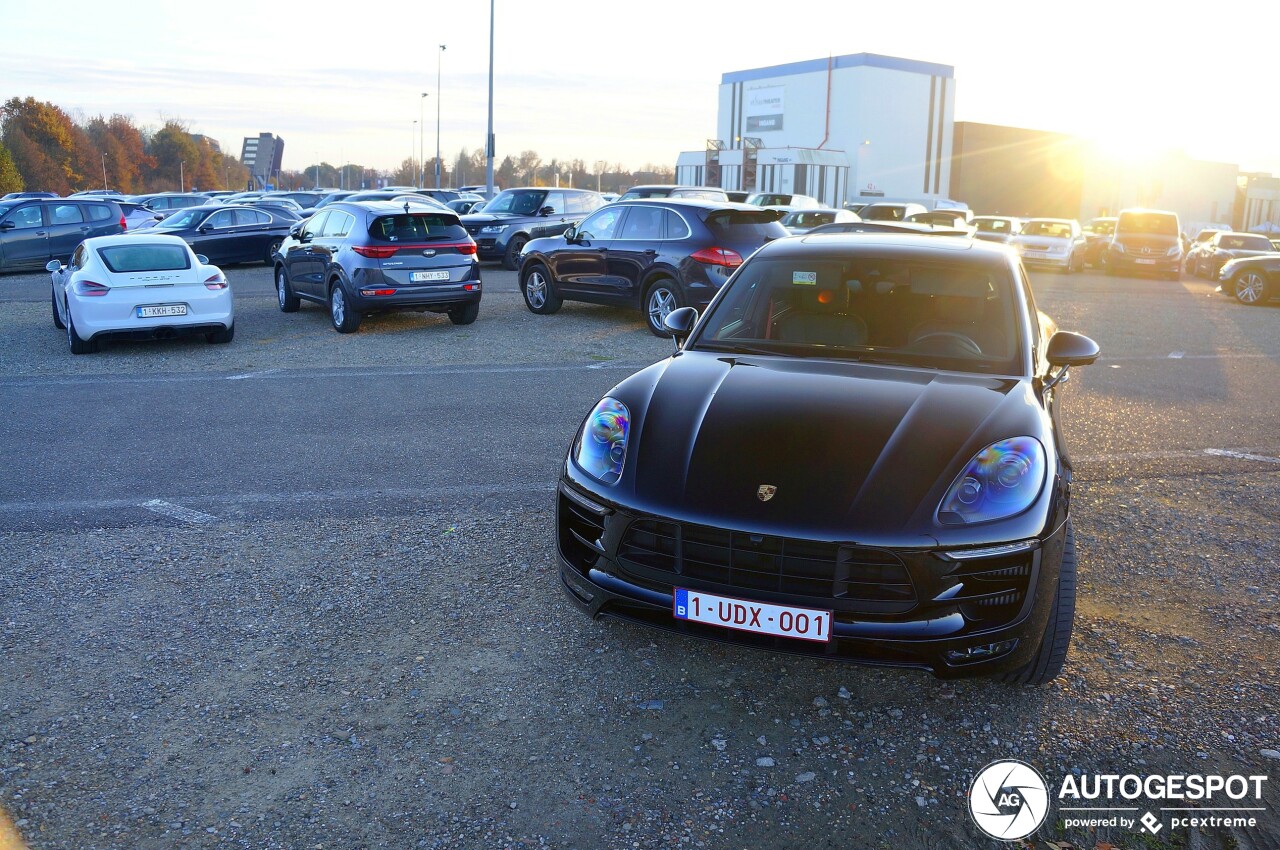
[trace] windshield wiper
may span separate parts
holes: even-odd
[[[791,353],[778,350],[722,341],[713,342],[700,342],[695,350],[705,350],[723,353],[744,354],[752,354],[770,356],[797,356]]]

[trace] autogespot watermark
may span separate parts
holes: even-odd
[[[1142,776],[1134,774],[1070,774],[1063,778],[1056,795],[1058,810],[1064,829],[1111,827],[1137,830],[1155,835],[1164,829],[1255,827],[1259,816],[1267,810],[1262,803],[1267,775],[1153,774]],[[969,811],[975,823],[986,835],[1011,842],[1025,838],[1039,829],[1049,813],[1049,784],[1035,768],[1016,760],[1000,760],[987,765],[976,776],[969,792]],[[1135,805],[1126,805],[1140,800],[1156,804],[1154,811]]]

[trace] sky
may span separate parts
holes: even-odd
[[[771,2],[496,0],[494,121],[498,158],[532,148],[542,157],[641,166],[650,162],[673,167],[679,151],[701,149],[715,131],[716,90],[724,72],[852,53],[870,52],[950,65],[955,68],[955,119],[1076,134],[1132,156],[1162,149],[1280,175],[1280,63],[1268,39],[1280,29],[1280,8],[1273,2],[1235,2],[1208,9],[1201,5],[1136,2],[1003,3],[812,0],[799,5]],[[461,148],[483,148],[486,129],[490,3],[485,0],[354,3],[105,3],[61,0],[55,3],[0,2],[0,99],[31,96],[57,104],[79,119],[122,112],[153,128],[174,117],[238,157],[243,137],[269,131],[285,139],[284,169],[300,170],[318,161],[392,169],[424,147],[428,158],[436,149],[436,102],[440,102],[440,148],[450,164]]]

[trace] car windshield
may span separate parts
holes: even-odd
[[[1003,266],[941,260],[887,259],[867,256],[852,258],[835,255],[755,259],[743,266],[711,310],[692,347],[701,350],[811,357],[832,357],[961,371],[1016,374],[1020,341],[1015,324],[1014,286]]]
[[[903,220],[907,214],[906,208],[899,205],[870,205],[863,210],[860,214],[862,218],[870,220],[897,221]]]
[[[624,193],[618,200],[626,200],[650,198],[669,197],[671,190],[664,188],[633,188]]]
[[[465,240],[469,237],[455,215],[448,213],[411,213],[381,216],[374,220],[369,229],[370,237],[377,241],[388,242],[412,242],[446,240]]]
[[[976,219],[974,223],[977,231],[989,233],[1007,233],[1011,232],[1011,221],[1007,219]]]
[[[536,214],[544,204],[547,193],[543,191],[514,191],[508,190],[498,195],[486,205],[484,212],[499,214],[526,215],[530,216]]]
[[[185,246],[165,244],[137,244],[105,247],[99,249],[98,253],[103,262],[112,273],[128,273],[181,270],[190,268],[190,254]]]
[[[1159,213],[1121,213],[1116,230],[1128,234],[1143,234],[1169,236],[1176,237],[1179,233],[1177,219],[1174,215]]]
[[[791,196],[784,194],[761,194],[754,197],[749,203],[759,206],[784,206],[791,204]]]
[[[796,211],[785,215],[781,222],[784,226],[800,228],[810,228],[822,224],[832,223],[835,219],[835,212],[828,212]]]
[[[1114,233],[1116,226],[1116,220],[1096,220],[1091,223],[1087,229],[1096,235],[1109,236]]]
[[[156,229],[166,230],[171,229],[180,229],[194,226],[210,212],[197,207],[189,207],[173,214],[164,219],[156,225]]]
[[[1072,228],[1069,223],[1052,221],[1032,221],[1025,224],[1020,235],[1070,239],[1072,235]]]
[[[1220,247],[1227,249],[1234,249],[1260,251],[1269,251],[1273,250],[1271,243],[1267,238],[1260,236],[1238,235],[1220,237]]]

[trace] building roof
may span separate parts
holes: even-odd
[[[869,53],[859,53],[833,57],[833,59],[817,59],[747,70],[723,73],[721,84],[728,84],[817,72],[826,72],[830,60],[834,69],[861,67],[875,67],[898,71],[951,78],[955,75],[953,66]]]

